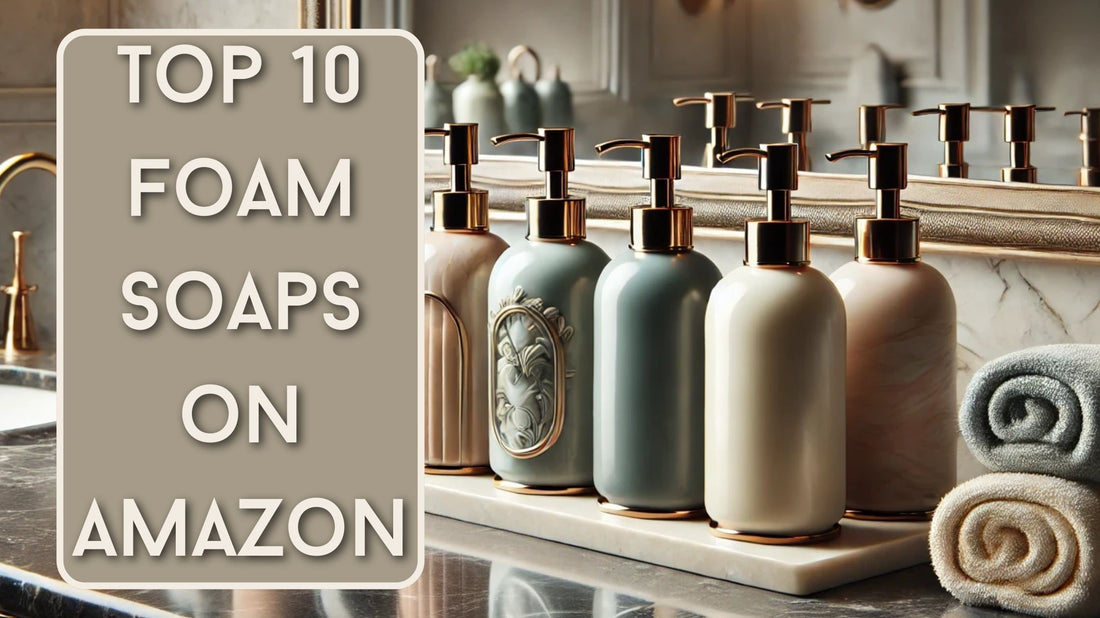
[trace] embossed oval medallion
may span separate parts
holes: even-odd
[[[528,298],[522,287],[517,287],[511,295],[502,300],[491,314],[490,341],[492,352],[491,387],[495,400],[490,421],[497,442],[507,453],[517,458],[532,458],[548,450],[560,436],[565,419],[565,383],[568,375],[565,363],[565,348],[574,333],[557,308],[545,306],[541,298]]]

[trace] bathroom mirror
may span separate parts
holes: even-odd
[[[824,153],[858,145],[857,105],[894,102],[905,107],[887,112],[887,140],[909,142],[911,174],[935,176],[943,155],[935,117],[912,117],[909,111],[965,100],[979,106],[1030,103],[1056,107],[1058,112],[1038,114],[1031,158],[1041,184],[1075,185],[1081,164],[1080,117],[1064,117],[1063,111],[1100,106],[1100,85],[1094,60],[1100,50],[1094,27],[1100,22],[1100,4],[1090,0],[885,0],[559,0],[553,3],[499,2],[492,0],[364,0],[365,25],[406,27],[419,37],[427,53],[438,55],[437,80],[447,88],[461,81],[446,60],[469,41],[483,41],[503,62],[495,80],[509,80],[508,51],[519,44],[537,51],[544,78],[553,64],[572,88],[578,158],[594,158],[593,145],[604,140],[648,133],[682,133],[684,163],[699,162],[709,137],[702,106],[673,107],[671,98],[720,91],[752,92],[758,102],[781,97],[807,97],[832,100],[830,105],[815,106],[809,139],[814,172],[865,174],[866,164],[860,160],[826,163]],[[1000,168],[1009,165],[1009,145],[1004,142],[1001,114],[974,112],[965,153],[973,180],[1000,180]],[[730,146],[784,141],[779,110],[758,110],[749,100],[737,104],[737,127],[728,132]],[[524,58],[517,63],[527,81],[535,80],[533,63]],[[535,154],[532,144],[523,149],[507,151],[512,154]]]

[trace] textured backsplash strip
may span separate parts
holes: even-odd
[[[1038,188],[977,181],[967,182],[924,178],[912,181],[902,196],[904,214],[922,217],[922,240],[940,243],[1051,254],[1100,260],[1100,190],[1049,186]],[[756,186],[756,174],[748,170],[688,170],[676,185],[681,203],[695,208],[695,226],[741,230],[745,219],[763,216],[763,196]],[[815,234],[851,237],[855,217],[874,214],[873,192],[861,177],[824,174],[803,174],[799,191],[793,196],[793,216],[809,219]],[[636,163],[583,161],[570,178],[575,193],[589,196],[588,212],[591,219],[626,219],[630,207],[647,201],[648,186]],[[542,177],[531,160],[512,157],[485,157],[474,169],[474,183],[490,190],[490,207],[503,211],[522,211],[525,197],[542,193]],[[446,187],[448,176],[438,151],[426,153],[426,193]]]

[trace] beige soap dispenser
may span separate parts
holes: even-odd
[[[869,186],[876,191],[876,216],[856,219],[856,258],[830,275],[845,301],[847,317],[847,517],[881,520],[927,520],[942,496],[956,484],[956,305],[949,283],[936,269],[920,261],[918,219],[900,214],[900,194],[907,184],[907,145],[902,143],[872,143],[869,149],[846,150],[826,155],[830,161],[856,156],[868,157]]]
[[[734,270],[719,282],[710,295],[705,321],[705,504],[714,536],[768,544],[810,543],[836,537],[844,510],[845,484],[845,318],[843,302],[830,279],[809,265],[809,221],[791,219],[791,192],[798,188],[798,144],[767,144],[758,149],[736,149],[719,155],[722,162],[746,155],[760,159],[759,186],[766,191],[767,218],[746,221],[746,266]]]
[[[471,186],[471,167],[478,162],[478,124],[445,124],[442,129],[425,129],[425,135],[444,137],[444,162],[451,167],[451,187],[433,193],[432,229],[425,236],[425,472],[437,474],[471,474],[489,472],[488,420],[490,404],[488,365],[488,285],[493,264],[509,245],[489,231],[488,192]]]

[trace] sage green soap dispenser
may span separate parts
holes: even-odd
[[[574,169],[574,128],[540,128],[537,133],[519,133],[493,137],[494,146],[525,139],[539,141],[538,167],[546,174],[545,196],[526,199],[528,228],[527,241],[510,247],[498,260],[489,279],[490,417],[490,464],[496,475],[496,487],[520,493],[547,494],[588,493],[592,487],[593,300],[596,283],[609,258],[600,248],[586,240],[585,198],[568,195],[568,173]]]
[[[703,505],[704,353],[704,317],[709,293],[720,278],[720,272],[709,259],[693,250],[692,209],[675,204],[674,181],[681,177],[680,140],[679,135],[644,135],[641,140],[616,140],[596,146],[598,154],[625,147],[642,149],[643,176],[651,182],[651,203],[631,209],[629,249],[614,259],[602,272],[595,292],[594,479],[602,511],[641,518],[682,518],[698,516]]]
[[[507,247],[507,242],[489,232],[487,191],[471,186],[471,167],[478,162],[478,124],[447,124],[441,129],[425,129],[425,135],[444,137],[443,162],[451,167],[451,188],[433,192],[433,213],[431,229],[425,236],[425,302],[424,306],[425,390],[424,460],[426,472],[436,474],[472,474],[488,472],[488,412],[490,405],[488,386],[488,326],[487,290],[491,270],[496,260]]]

